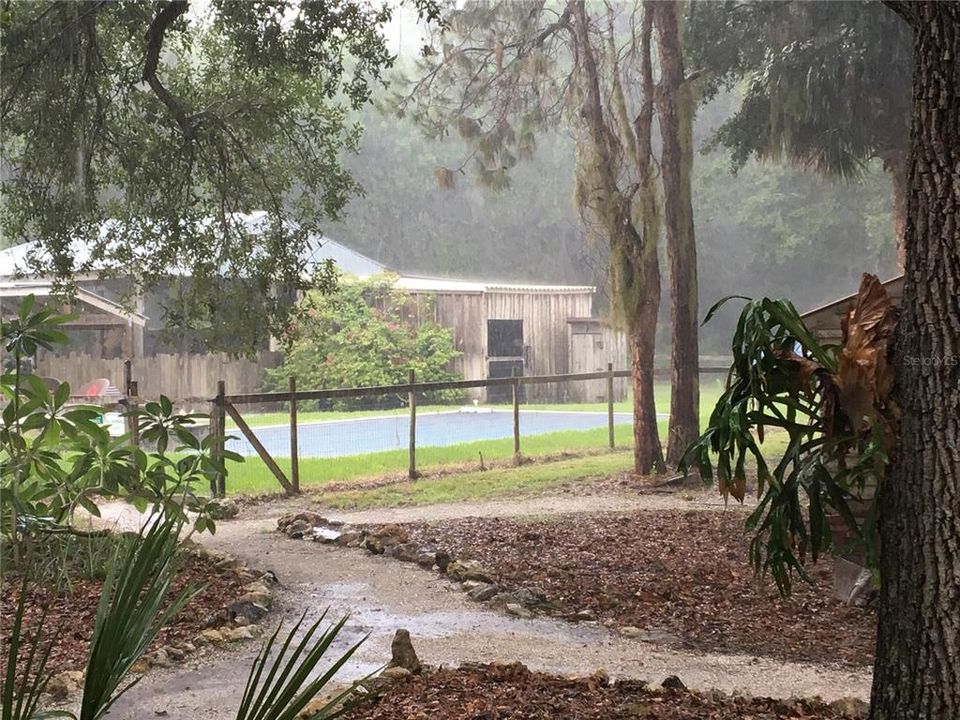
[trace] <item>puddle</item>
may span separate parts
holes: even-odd
[[[504,614],[485,604],[476,604],[476,609],[459,609],[452,611],[428,611],[420,613],[403,613],[387,610],[375,601],[375,590],[367,583],[347,582],[334,583],[322,586],[311,586],[306,592],[321,608],[330,605],[333,613],[339,608],[349,612],[350,624],[372,635],[388,634],[391,638],[398,627],[408,629],[414,638],[442,638],[465,634],[516,634],[533,635],[548,640],[593,643],[602,642],[610,637],[609,630],[598,625],[574,624],[546,618],[520,619]]]

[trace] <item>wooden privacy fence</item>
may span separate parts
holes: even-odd
[[[407,396],[409,418],[408,477],[413,480],[419,477],[416,458],[417,440],[417,394],[430,393],[447,390],[463,390],[479,388],[511,387],[513,414],[513,449],[515,461],[519,461],[521,449],[520,406],[523,387],[553,383],[606,381],[608,444],[611,449],[615,447],[614,419],[615,379],[632,377],[630,370],[615,370],[610,362],[606,371],[536,376],[524,376],[431,382],[418,382],[412,369],[406,384],[298,391],[295,378],[290,378],[288,391],[227,394],[226,381],[218,381],[216,397],[211,400],[210,432],[217,438],[216,447],[222,451],[225,444],[227,415],[232,419],[241,433],[277,480],[285,494],[291,495],[300,493],[298,423],[297,404],[303,402],[391,395]],[[291,470],[287,476],[244,418],[237,406],[274,404],[289,403],[289,435]],[[225,493],[225,478],[221,475],[213,483],[212,491],[221,498]],[[699,373],[727,373],[728,367],[701,367]],[[669,370],[655,370],[655,376],[669,377]]]
[[[276,366],[281,362],[279,353],[264,352],[254,360],[235,358],[222,354],[162,354],[125,360],[121,358],[105,359],[81,353],[58,355],[51,352],[40,353],[35,373],[69,383],[77,393],[88,383],[97,378],[108,378],[121,392],[128,379],[138,382],[140,396],[156,398],[162,394],[176,401],[185,401],[196,398],[207,402],[218,380],[223,380],[235,391],[246,392],[262,388],[265,370]]]

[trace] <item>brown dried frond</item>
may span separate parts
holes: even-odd
[[[834,382],[837,388],[839,402],[853,429],[859,432],[871,427],[884,414],[893,386],[893,371],[888,359],[897,317],[892,302],[876,275],[864,274],[855,304],[842,320],[843,341]]]

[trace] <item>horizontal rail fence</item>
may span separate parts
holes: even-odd
[[[254,454],[259,457],[274,476],[285,494],[292,495],[300,492],[300,462],[304,452],[304,429],[329,424],[328,430],[346,432],[353,422],[398,420],[389,424],[398,443],[401,431],[406,437],[407,475],[411,480],[420,477],[417,458],[418,442],[418,407],[424,397],[438,397],[439,393],[451,391],[480,391],[486,393],[497,388],[497,398],[509,398],[509,403],[496,411],[504,415],[512,409],[511,417],[514,463],[521,460],[521,407],[526,386],[565,383],[599,383],[604,390],[602,399],[591,413],[594,428],[607,427],[606,446],[616,448],[615,388],[618,380],[632,377],[630,370],[614,370],[611,363],[605,371],[549,375],[418,382],[410,370],[408,382],[403,384],[315,390],[297,390],[296,378],[290,377],[288,391],[228,393],[225,381],[219,381],[216,397],[211,400],[210,432],[218,438],[216,447],[224,449],[228,432],[227,419],[231,420]],[[300,413],[306,402],[328,408],[333,402],[386,397],[392,399],[391,414],[373,417],[361,415],[349,420],[304,421]],[[248,414],[267,407],[284,408],[283,416],[266,427],[247,421],[240,407],[246,407]],[[427,415],[463,412],[494,412],[493,408],[476,409],[477,399],[473,407],[466,405],[459,410],[421,411],[421,419],[430,419]],[[225,480],[221,475],[211,485],[212,494],[225,495]],[[701,367],[700,374],[726,373],[729,367]],[[284,457],[289,447],[289,472],[285,472],[276,457]],[[578,411],[544,409],[530,412],[586,414]],[[658,378],[670,378],[670,369],[656,369],[654,375]],[[370,400],[364,407],[382,408],[387,406]],[[343,446],[346,439],[338,436],[333,442]]]

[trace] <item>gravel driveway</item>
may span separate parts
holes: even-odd
[[[602,627],[578,625],[546,619],[524,620],[503,615],[471,602],[437,574],[362,551],[290,540],[275,530],[277,516],[299,505],[290,500],[245,509],[240,519],[220,523],[217,535],[200,538],[205,545],[230,552],[255,568],[274,571],[282,583],[272,621],[297,617],[305,610],[311,619],[329,607],[333,616],[351,615],[339,650],[366,635],[370,636],[340,677],[347,682],[376,670],[389,659],[389,643],[396,628],[408,628],[421,660],[429,664],[455,666],[462,662],[522,661],[532,669],[562,674],[588,674],[602,667],[614,677],[632,677],[657,682],[674,673],[693,689],[745,690],[753,694],[778,697],[819,695],[828,701],[845,695],[868,699],[871,679],[869,671],[822,665],[778,662],[765,658],[683,652],[620,637]],[[164,717],[173,720],[233,719],[257,645],[250,641],[238,647],[198,653],[177,668],[152,671],[114,707],[108,717],[118,720]],[[722,501],[698,493],[685,500],[674,495],[566,496],[351,513],[331,512],[329,516],[356,522],[396,522],[484,515],[540,515],[573,512],[665,507],[722,508]]]

